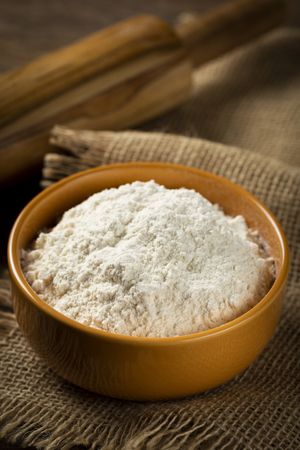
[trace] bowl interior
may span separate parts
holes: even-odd
[[[256,229],[267,243],[269,252],[275,259],[277,275],[282,265],[284,253],[284,245],[280,231],[272,215],[253,197],[240,187],[223,178],[195,169],[188,167],[156,163],[133,163],[105,166],[83,172],[63,180],[45,191],[35,198],[31,202],[25,209],[17,222],[15,232],[16,239],[14,243],[15,256],[19,260],[20,250],[27,247],[43,228],[53,226],[57,221],[64,211],[81,202],[92,194],[107,188],[115,187],[138,180],[143,181],[153,180],[169,188],[177,188],[184,187],[196,190],[213,203],[218,203],[223,209],[225,213],[234,216],[242,214],[251,228]],[[20,269],[19,261],[15,262]]]

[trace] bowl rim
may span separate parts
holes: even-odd
[[[287,277],[289,266],[289,251],[286,237],[281,226],[269,208],[249,192],[239,185],[222,176],[196,168],[179,164],[156,162],[147,162],[139,161],[104,165],[85,170],[66,177],[43,190],[32,199],[22,210],[15,221],[9,236],[7,253],[9,270],[12,281],[29,301],[42,312],[63,324],[80,332],[99,337],[112,341],[135,345],[156,345],[177,344],[187,341],[199,339],[206,339],[219,334],[225,333],[234,328],[242,326],[246,322],[250,321],[253,317],[262,312],[283,288]],[[189,334],[167,337],[149,337],[124,335],[110,332],[97,328],[85,325],[61,313],[43,301],[28,283],[22,270],[18,253],[18,238],[23,226],[23,222],[31,210],[42,200],[62,186],[78,178],[86,176],[90,173],[107,171],[113,169],[125,169],[135,167],[143,168],[152,167],[175,169],[179,171],[185,171],[220,181],[228,185],[240,194],[244,195],[262,211],[275,230],[280,243],[283,256],[282,265],[272,286],[265,296],[249,310],[236,318],[221,325],[210,329]]]

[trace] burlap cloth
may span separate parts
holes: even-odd
[[[0,291],[0,435],[18,446],[34,446],[39,448],[60,449],[72,448],[111,449],[296,449],[300,448],[299,422],[300,416],[299,362],[300,358],[299,300],[300,294],[300,191],[299,146],[299,114],[299,77],[291,76],[296,63],[292,59],[283,69],[276,58],[295,55],[296,44],[300,42],[298,32],[279,32],[255,44],[203,69],[196,88],[204,98],[203,109],[197,95],[186,105],[150,125],[189,133],[195,131],[189,127],[190,119],[199,133],[207,137],[227,142],[229,136],[255,152],[193,138],[158,133],[128,132],[87,132],[75,136],[71,130],[57,129],[52,139],[61,147],[68,146],[69,150],[62,155],[54,153],[46,157],[43,186],[76,171],[99,164],[135,160],[160,160],[192,165],[225,176],[242,185],[261,199],[274,211],[284,227],[292,253],[292,265],[280,325],[270,345],[250,368],[235,380],[213,391],[182,400],[156,403],[125,402],[102,397],[80,389],[59,378],[33,353],[18,329],[11,308],[7,281],[2,281]],[[259,154],[274,154],[292,165]],[[253,80],[246,75],[249,70],[258,74]],[[251,61],[255,62],[255,72],[251,65]]]

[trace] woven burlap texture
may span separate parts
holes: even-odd
[[[156,130],[202,138],[247,149],[267,156],[274,157],[293,165],[300,165],[300,152],[299,148],[300,136],[300,29],[280,28],[253,42],[198,69],[194,74],[194,90],[191,99],[179,108],[153,121],[148,125],[143,127],[143,130]]]
[[[87,448],[120,449],[270,449],[295,449],[300,447],[299,426],[299,335],[299,256],[300,171],[277,161],[245,151],[206,141],[172,135],[131,132],[86,132],[78,134],[66,129],[57,129],[52,139],[62,147],[68,142],[69,149],[68,155],[49,154],[46,159],[45,177],[60,178],[70,173],[100,164],[135,160],[152,161],[168,161],[195,166],[225,176],[242,185],[264,201],[277,215],[285,230],[294,256],[285,299],[283,313],[277,333],[269,346],[255,363],[241,376],[216,390],[179,401],[152,403],[125,402],[98,396],[80,389],[60,379],[34,354],[17,328],[7,305],[6,312],[2,317],[0,378],[1,402],[0,428],[2,436],[17,444],[32,445],[42,448],[70,448],[78,444]]]

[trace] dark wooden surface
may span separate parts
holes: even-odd
[[[131,0],[123,0],[117,3],[110,0],[53,0],[49,1],[43,0],[0,0],[0,71],[9,70],[29,61],[42,53],[70,43],[79,38],[110,24],[135,14],[148,13],[156,14],[170,22],[174,22],[179,13],[188,11],[204,13],[216,6],[226,2],[226,0],[155,0],[151,1]],[[291,25],[300,25],[300,0],[288,0],[289,6],[289,16],[288,20]]]
[[[224,2],[224,0],[155,0],[151,1],[125,0],[116,3],[111,0],[49,0],[0,0],[0,71],[8,70],[19,66],[44,52],[48,51],[69,43],[103,27],[132,15],[143,13],[151,13],[156,14],[170,22],[174,22],[178,14],[188,11],[197,12],[204,12]],[[8,232],[16,216],[20,210],[39,190],[38,178],[34,178],[24,184],[17,180],[9,187],[0,186],[1,207],[0,212],[0,252],[2,269],[5,263],[6,244]],[[289,1],[289,8],[288,23],[292,26],[300,26],[300,0]],[[4,440],[0,440],[0,449],[21,448],[17,445],[11,447]]]

